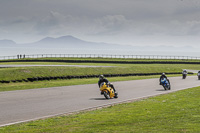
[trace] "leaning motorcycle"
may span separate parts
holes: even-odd
[[[106,82],[104,82],[100,84],[100,89],[102,96],[103,94],[105,98],[108,99],[114,98],[118,98],[118,94],[114,92],[113,88],[110,87],[108,83],[107,85]]]
[[[165,90],[170,90],[171,88],[171,86],[169,80],[166,79],[166,78],[162,78],[164,79],[161,79],[161,84]]]

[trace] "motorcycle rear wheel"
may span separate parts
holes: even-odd
[[[114,98],[118,98],[118,93],[115,93],[115,94]]]

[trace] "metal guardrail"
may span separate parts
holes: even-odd
[[[39,54],[25,55],[26,54],[22,55],[6,56],[0,56],[0,60],[18,59],[37,58],[60,58],[64,57],[73,58],[113,58],[130,59],[162,59],[181,60],[200,60],[200,57],[188,56],[177,56],[161,55],[117,55],[101,54]]]

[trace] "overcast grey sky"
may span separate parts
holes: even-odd
[[[5,39],[9,39],[19,43],[25,43],[37,41],[45,37],[56,37],[68,35],[71,35],[86,41],[104,42],[111,43],[137,45],[168,45],[183,46],[187,45],[194,46],[198,46],[200,41],[200,0],[0,0],[0,40]]]

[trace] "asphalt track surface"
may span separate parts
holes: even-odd
[[[100,91],[97,84],[82,85],[69,86],[46,88],[26,90],[11,91],[5,92],[0,92],[0,126],[4,126],[18,123],[23,122],[60,115],[89,109],[101,107],[113,104],[125,102],[158,95],[172,92],[177,91],[184,89],[193,87],[200,86],[200,80],[197,80],[197,76],[188,76],[185,80],[180,77],[170,77],[169,79],[171,83],[172,89],[167,91],[164,90],[159,84],[158,79],[153,79],[135,80],[129,81],[113,82],[114,85],[119,94],[119,99],[114,99],[106,100],[103,95],[100,95]]]

